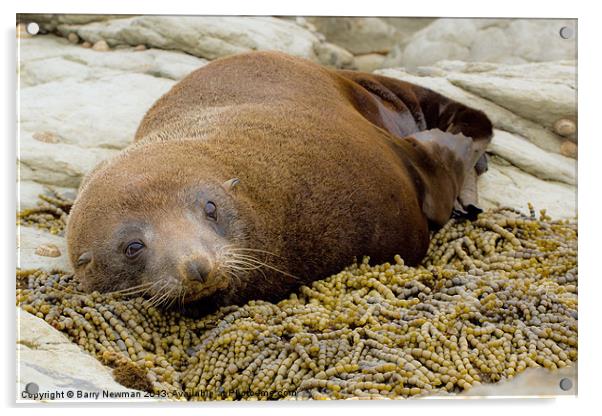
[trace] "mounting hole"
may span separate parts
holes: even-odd
[[[25,392],[26,392],[31,395],[37,394],[39,391],[39,387],[36,383],[32,382],[28,383],[27,383],[25,387]]]
[[[573,37],[574,33],[574,32],[573,28],[566,26],[565,26],[561,28],[559,32],[561,38],[566,39],[570,39]]]
[[[31,22],[27,24],[26,29],[27,33],[31,35],[35,35],[39,33],[40,29],[39,25],[38,24],[34,22]]]
[[[560,387],[563,391],[567,391],[571,389],[573,385],[572,381],[568,378],[562,378],[560,381],[559,385]]]

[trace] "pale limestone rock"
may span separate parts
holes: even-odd
[[[576,59],[576,37],[569,39],[561,38],[559,32],[564,25],[576,29],[576,20],[548,19],[471,19],[446,18],[438,19],[423,29],[417,32],[408,40],[406,45],[401,45],[391,51],[384,65],[388,67],[404,66],[410,68],[427,65],[443,60],[455,60],[505,63],[509,64]]]
[[[528,173],[541,179],[562,182],[571,185],[576,185],[577,181],[577,162],[573,159],[543,150],[522,137],[503,131],[495,130],[493,139],[487,150],[490,153],[495,154],[503,158],[515,166]]]
[[[384,19],[373,17],[310,17],[306,19],[315,26],[316,30],[324,34],[327,41],[334,43],[343,47],[354,54],[381,53],[387,53],[399,40],[400,35],[396,28],[386,23]]]
[[[170,89],[174,81],[143,74],[135,74],[122,73],[90,80],[66,79],[32,86],[21,90],[21,141],[26,142],[28,132],[51,131],[63,138],[64,143],[87,147],[96,147],[106,149],[121,149],[132,142],[136,129],[144,114],[159,97]],[[57,143],[52,146],[57,146],[63,143]],[[43,144],[37,141],[36,145]],[[53,153],[60,150],[56,148]]]
[[[56,28],[62,33],[74,31],[83,39],[93,43],[103,39],[111,46],[122,44],[134,46],[142,44],[157,48],[183,51],[202,58],[213,59],[228,55],[256,50],[276,50],[285,51],[291,54],[315,60],[314,45],[319,41],[314,34],[291,22],[271,17],[211,16],[153,16],[149,15],[97,22],[81,25],[60,25]]]
[[[71,271],[72,269],[67,254],[66,239],[62,236],[54,235],[44,230],[33,227],[25,226],[19,226],[17,230],[17,267],[21,269],[42,269],[46,271],[56,270]],[[59,252],[59,256],[48,257],[37,254],[36,251],[42,245],[52,245],[56,246]]]
[[[544,81],[526,76],[520,77],[501,77],[494,74],[472,74],[452,73],[446,78],[453,84],[463,89],[486,99],[498,105],[552,130],[555,122],[561,117],[576,117],[576,91],[574,85],[562,83],[555,81]],[[534,69],[529,65],[521,65],[525,74],[529,74]]]
[[[150,49],[133,54],[131,50],[116,50],[106,54],[101,54],[85,49],[75,47],[63,39],[48,35],[38,37],[34,40],[28,40],[21,43],[20,79],[22,86],[29,86],[64,79],[95,79],[111,75],[118,75],[123,72],[147,74],[157,78],[163,78],[178,80],[206,64],[206,60],[189,55],[176,52]]]
[[[326,17],[314,16],[305,18],[318,32],[322,33],[327,41],[340,45],[355,55],[370,54],[374,53],[385,54],[395,47],[404,44],[413,34],[433,21],[431,18],[399,18],[377,17]]]
[[[33,180],[42,184],[54,185],[73,188],[78,187],[81,180],[85,174],[100,162],[117,154],[118,150],[114,149],[100,148],[93,147],[86,149],[77,144],[58,143],[54,144],[44,143],[34,140],[30,134],[22,133],[19,150],[19,164],[21,180]]]
[[[543,180],[527,173],[503,160],[499,160],[495,155],[489,161],[489,170],[478,178],[479,202],[481,208],[486,209],[507,206],[519,209],[528,214],[527,204],[531,202],[536,210],[546,209],[548,214],[554,219],[575,218],[577,214],[576,205],[577,194],[575,186],[559,182]]]
[[[370,72],[374,71],[382,67],[385,57],[384,55],[373,53],[358,55],[355,56],[354,61],[356,67],[359,71]]]
[[[459,394],[465,396],[496,397],[494,396],[523,397],[528,397],[541,396],[550,397],[572,395],[577,395],[578,385],[578,373],[577,362],[566,367],[551,371],[543,367],[537,368],[528,368],[511,379],[505,379],[497,383],[491,384],[481,384]],[[572,384],[570,389],[564,391],[560,386],[560,381],[565,378],[568,378]]]
[[[39,200],[39,195],[41,194],[52,195],[49,190],[48,186],[31,180],[20,180],[17,184],[17,208],[16,206],[17,211],[36,207]],[[68,199],[74,199],[77,189],[75,188],[71,188],[52,186],[52,188]]]
[[[335,68],[351,69],[355,68],[354,57],[351,53],[340,47],[334,44],[326,42],[316,43],[314,50],[318,60],[321,64]]]
[[[130,50],[102,54],[70,44],[67,40],[48,35],[22,41],[19,73],[21,84],[19,96],[20,108],[20,133],[19,156],[22,181],[34,180],[41,183],[76,188],[83,176],[99,162],[113,155],[132,142],[137,127],[147,109],[179,79],[205,64],[204,60],[180,53],[157,50],[148,50],[134,53]],[[39,140],[48,136],[40,133],[51,132],[53,137],[61,140]]]

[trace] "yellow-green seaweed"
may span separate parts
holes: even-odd
[[[66,334],[72,341],[114,368],[121,382],[175,399],[201,400],[330,399],[360,397],[401,398],[445,391],[460,392],[480,383],[489,383],[512,377],[529,367],[562,368],[577,360],[577,221],[554,221],[543,212],[537,219],[531,206],[529,216],[507,207],[483,213],[473,222],[452,220],[434,235],[426,258],[419,267],[406,267],[398,255],[386,264],[370,266],[367,258],[330,277],[305,286],[277,304],[254,300],[243,306],[229,306],[200,319],[187,318],[175,311],[160,311],[141,298],[126,298],[116,294],[82,293],[71,275],[60,271],[18,270],[16,304]],[[55,197],[61,211],[50,211],[50,230],[62,231],[69,204]],[[31,212],[20,216],[22,223],[39,224]]]

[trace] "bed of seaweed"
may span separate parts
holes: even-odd
[[[452,220],[433,236],[427,256],[419,267],[407,267],[399,256],[384,264],[370,265],[367,257],[332,276],[303,287],[278,304],[254,300],[243,306],[225,307],[206,317],[195,319],[155,308],[142,298],[129,298],[118,294],[82,293],[72,275],[61,271],[17,270],[16,304],[44,320],[113,369],[116,380],[126,386],[174,399],[198,400],[333,399],[357,397],[401,398],[443,392],[457,393],[480,383],[490,383],[515,376],[529,367],[561,368],[577,361],[577,221],[554,221],[542,211],[538,219],[531,205],[527,214],[508,208],[486,211],[473,222]],[[18,223],[37,226],[62,234],[71,202],[56,194],[45,197],[40,207],[19,213]]]

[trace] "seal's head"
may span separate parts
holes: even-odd
[[[158,142],[132,147],[116,158],[99,166],[85,179],[69,217],[67,233],[69,255],[76,275],[87,291],[140,293],[152,297],[159,304],[186,303],[235,288],[237,276],[230,272],[235,261],[234,250],[243,248],[251,223],[240,219],[244,204],[236,194],[238,178],[219,178],[220,174],[196,149],[190,149],[195,143],[183,141],[176,143]]]

